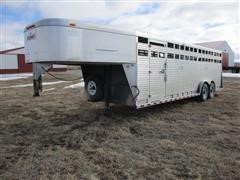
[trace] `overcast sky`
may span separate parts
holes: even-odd
[[[239,9],[239,1],[223,1],[219,0],[211,1],[197,1],[199,0],[188,1],[115,1],[111,0],[107,1],[93,1],[89,2],[85,1],[80,2],[74,1],[57,1],[53,2],[47,1],[42,2],[26,1],[15,1],[1,0],[1,50],[11,48],[19,47],[24,45],[23,39],[23,30],[26,25],[43,18],[64,18],[77,19],[90,22],[118,27],[122,29],[127,29],[140,31],[158,35],[167,39],[175,40],[190,43],[210,41],[226,40],[237,55],[236,57],[239,58],[240,36],[239,18],[240,14]]]

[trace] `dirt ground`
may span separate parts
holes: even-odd
[[[103,103],[95,103],[87,102],[83,88],[77,89],[62,89],[67,85],[73,84],[77,81],[44,86],[45,90],[41,97],[32,98],[32,87],[5,88],[12,85],[31,83],[31,78],[19,80],[1,81],[0,109],[0,179],[134,179],[240,179],[240,78],[224,78],[224,89],[218,93],[216,98],[205,102],[199,102],[194,99],[185,100],[140,110],[118,105],[112,105],[110,117],[104,116],[104,108]],[[58,81],[48,76],[45,76],[43,81]],[[74,74],[66,75],[57,73],[58,76],[72,78]],[[51,91],[53,87],[57,89]]]

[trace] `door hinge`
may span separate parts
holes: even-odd
[[[149,74],[151,74],[151,71],[148,71]]]

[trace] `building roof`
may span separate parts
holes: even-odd
[[[195,44],[202,45],[212,48],[216,48],[220,46],[225,43],[227,42],[225,41],[213,41],[209,42],[205,42],[197,43]]]
[[[224,51],[222,52],[226,52],[226,50],[229,54],[229,51],[233,52],[231,48],[227,42],[225,41],[210,41],[212,42],[208,42],[196,43],[195,44],[206,47],[214,49]]]
[[[7,50],[0,51],[0,54],[25,54],[23,45],[22,47],[15,48],[11,49],[7,49]]]
[[[17,47],[19,48],[15,48],[6,50],[0,51],[0,54],[25,54],[24,51],[24,47]]]

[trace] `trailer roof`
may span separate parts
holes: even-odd
[[[167,39],[160,37],[162,36],[150,34],[141,32],[138,32],[137,30],[136,35],[139,36],[140,36],[156,40],[168,43],[168,42],[181,45],[187,46],[200,49],[212,51],[220,53],[222,53],[222,51],[207,47],[196,44],[187,43],[173,40],[171,39]]]
[[[109,32],[122,34],[136,36],[136,33],[133,31],[123,30],[108,26],[101,25],[89,23],[84,22],[84,21],[69,19],[51,18],[47,18],[49,19],[44,19],[31,24],[27,26],[26,25],[25,31],[29,30],[28,29],[37,27],[42,26],[62,26],[75,28],[88,29],[93,30],[104,31]]]
[[[25,31],[27,31],[29,29],[35,28],[41,26],[62,26],[75,28],[88,29],[92,30],[103,31],[112,33],[116,33],[121,34],[133,36],[141,36],[152,39],[165,42],[170,42],[176,44],[183,45],[206,50],[213,51],[221,53],[222,51],[217,50],[212,48],[205,47],[200,45],[192,44],[181,42],[174,41],[169,39],[165,39],[160,36],[156,35],[153,35],[146,33],[139,32],[120,29],[109,26],[100,25],[96,24],[88,23],[78,20],[69,19],[57,18],[49,18],[47,19],[43,19],[34,23],[30,24],[31,25],[26,26]]]

